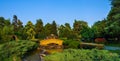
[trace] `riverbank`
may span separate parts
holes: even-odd
[[[25,56],[26,53],[33,50],[37,48],[38,44],[37,46],[37,43],[29,40],[21,40],[17,41],[11,41],[0,45],[0,61],[21,61],[21,58]]]

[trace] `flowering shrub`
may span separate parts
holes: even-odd
[[[105,43],[106,41],[106,39],[104,38],[96,38],[95,41],[97,43]]]

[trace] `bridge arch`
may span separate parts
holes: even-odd
[[[50,44],[55,44],[61,46],[62,46],[63,42],[63,40],[57,39],[48,39],[44,40],[41,40],[40,42],[40,46],[46,46]]]

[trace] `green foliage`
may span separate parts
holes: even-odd
[[[79,48],[80,44],[80,42],[75,40],[67,40],[67,39],[63,41],[64,48]]]
[[[59,32],[59,37],[61,38],[65,38],[74,40],[75,39],[76,41],[77,37],[77,33],[76,35],[73,30],[71,28],[69,23],[65,23],[65,25],[62,25],[58,28]]]
[[[51,34],[53,34],[57,36],[58,35],[57,32],[57,25],[55,21],[53,21],[52,24],[52,29],[50,30],[52,30]]]
[[[47,36],[51,34],[52,30],[50,29],[52,29],[52,25],[49,23],[48,23],[44,26],[45,32],[46,37]]]
[[[120,55],[120,50],[108,50],[111,52],[116,53]]]
[[[82,39],[82,37],[85,39],[84,35],[86,36],[88,36],[84,34],[88,31],[86,31],[86,28],[89,28],[87,22],[78,20],[75,20],[73,24],[73,31],[75,35],[76,35],[78,40]]]
[[[120,19],[120,15],[119,17],[120,11],[120,0],[111,0],[111,3],[112,7],[108,15],[108,17],[107,17],[109,21],[115,21]]]
[[[2,42],[6,42],[11,40],[10,35],[13,34],[13,25],[12,27],[9,19],[4,19],[4,17],[0,17],[0,44]]]
[[[84,42],[92,42],[95,36],[95,33],[93,29],[91,28],[84,28],[81,32],[81,37],[82,35],[81,40]]]
[[[0,32],[0,36],[2,41],[0,42],[4,42],[12,40],[11,39],[10,35],[14,34],[13,33],[13,27],[11,26],[4,26],[2,30]]]
[[[35,30],[36,34],[35,37],[40,39],[41,38],[45,38],[44,35],[44,29],[42,19],[38,19],[36,24],[35,25]]]
[[[87,22],[78,20],[75,20],[73,24],[73,31],[78,35],[80,35],[81,31],[85,28],[88,27]]]
[[[94,29],[95,34],[95,38],[102,37],[106,36],[105,35],[105,30],[104,29],[106,26],[106,19],[103,19],[105,20],[95,22],[93,26],[92,27],[93,31]]]
[[[0,45],[0,61],[5,61],[9,59],[11,59],[15,56],[18,57],[23,57],[27,52],[37,48],[38,45],[34,42],[30,41],[23,40],[21,41],[16,41],[18,42],[14,41],[13,41],[6,43]]]
[[[111,4],[112,6],[110,11],[107,17],[107,21],[108,19],[107,24],[107,25],[105,29],[106,35],[106,37],[108,41],[112,41],[114,43],[120,43],[119,39],[120,41],[120,35],[119,37],[120,33],[119,35],[120,29],[120,0],[111,0]],[[112,39],[114,40],[109,40]]]
[[[34,26],[31,21],[28,21],[27,25],[25,25],[25,27],[24,31],[27,36],[27,40],[34,39],[35,37],[35,33],[36,35],[35,31]]]
[[[45,57],[45,61],[120,61],[120,59],[118,55],[119,54],[108,52],[110,51],[104,50],[98,50],[94,49],[90,50],[85,50],[81,49],[83,50],[77,49],[68,49],[64,50],[64,51],[60,53],[56,53],[49,55]]]
[[[44,29],[44,31],[46,36],[50,36],[48,35],[53,34],[57,36],[58,35],[57,32],[57,25],[55,21],[53,21],[52,24],[48,23],[44,26],[45,31]]]

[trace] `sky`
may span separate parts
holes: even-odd
[[[18,19],[19,19],[23,22],[24,26],[28,21],[32,21],[33,24],[35,24],[37,19],[42,19],[42,20],[44,24],[48,23],[52,23],[53,20],[55,20],[58,25],[64,24],[66,23],[70,23],[71,26],[73,26],[73,23],[75,19],[78,20],[82,20],[88,22],[88,25],[91,26],[96,22],[99,20],[101,20],[107,17],[108,14],[111,8],[110,1],[108,0],[0,0],[0,8],[1,6],[0,12],[0,16],[4,17],[6,19],[10,19],[12,22],[13,16],[13,15],[17,15]]]

